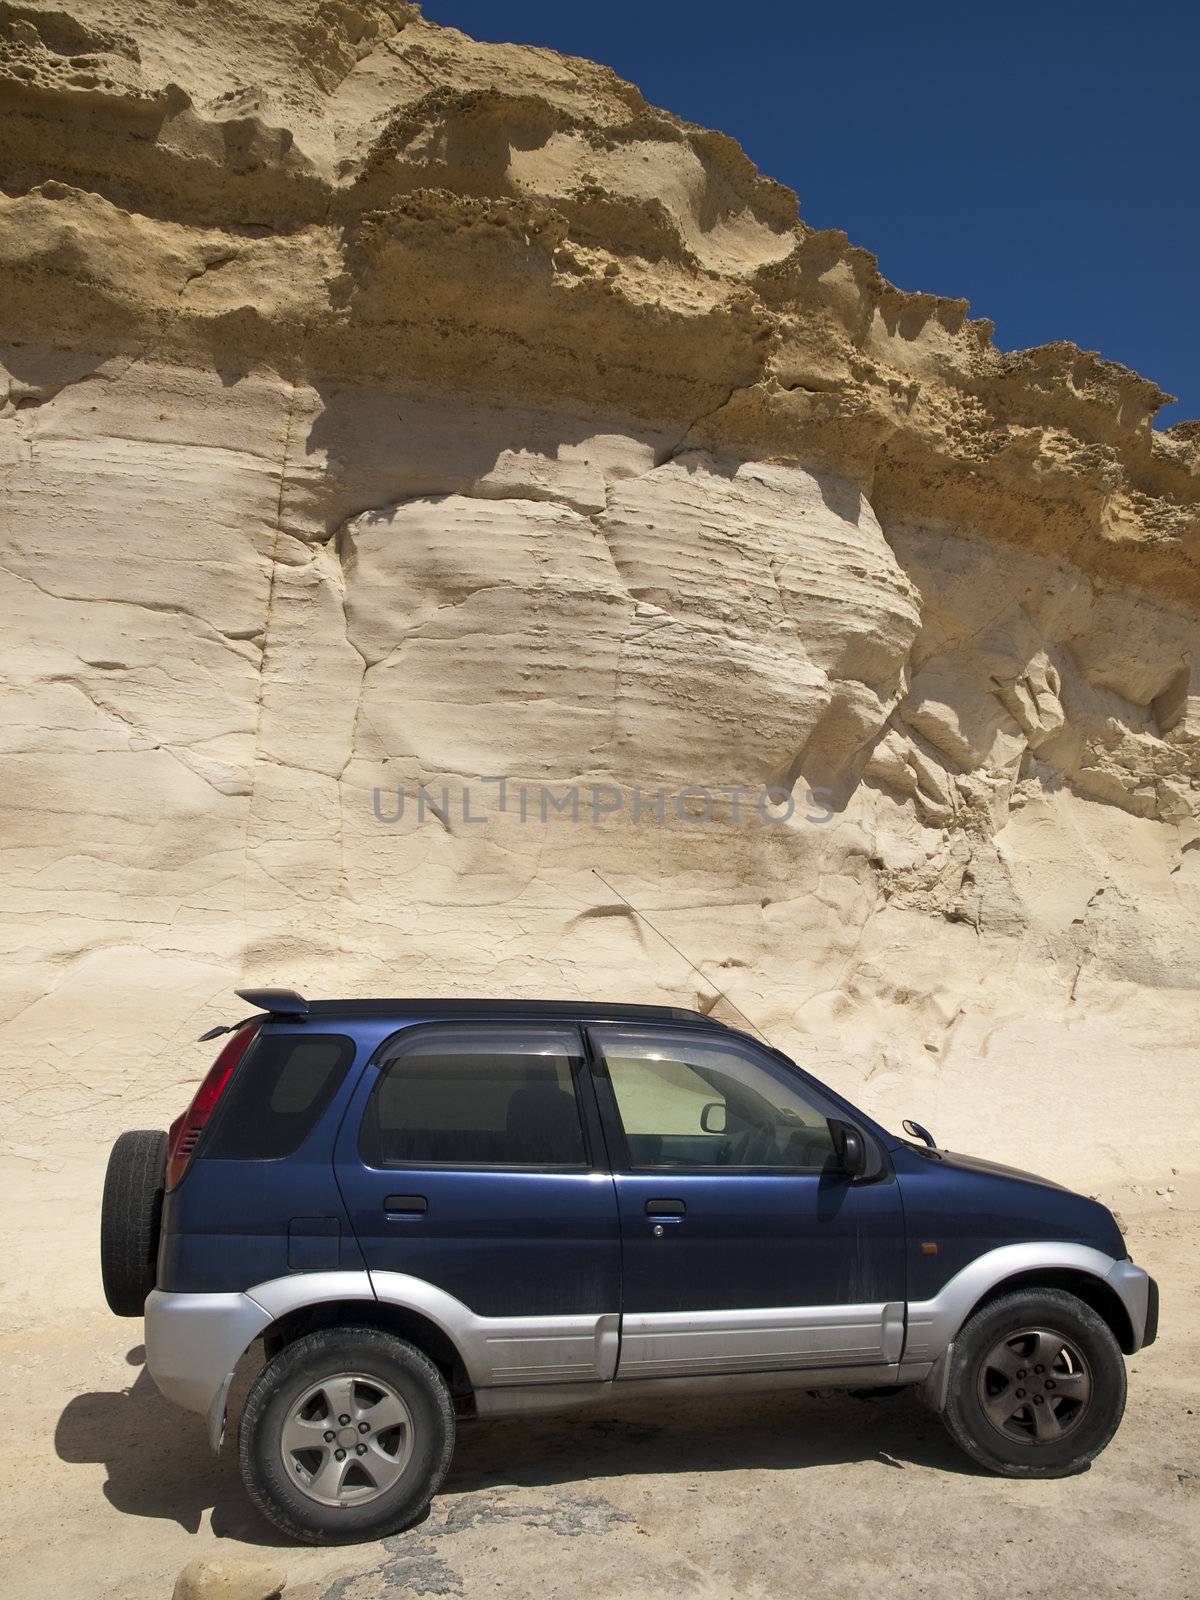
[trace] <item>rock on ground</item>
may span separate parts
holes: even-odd
[[[202,1558],[188,1562],[178,1575],[173,1592],[173,1600],[278,1600],[286,1585],[286,1573],[279,1567],[246,1560]]]

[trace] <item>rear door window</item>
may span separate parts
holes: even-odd
[[[355,1054],[354,1040],[344,1035],[299,1033],[261,1034],[221,1098],[213,1125],[200,1153],[206,1158],[245,1160],[280,1159],[295,1153],[317,1125],[342,1082]]]
[[[587,1156],[575,1085],[582,1067],[582,1045],[576,1029],[553,1026],[466,1024],[420,1029],[411,1039],[402,1039],[382,1067],[381,1077],[366,1109],[360,1140],[360,1153],[371,1167],[418,1166],[586,1168]]]

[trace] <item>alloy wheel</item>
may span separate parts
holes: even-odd
[[[1006,1334],[992,1348],[980,1365],[978,1384],[979,1404],[993,1428],[1010,1440],[1025,1444],[1042,1445],[1055,1443],[1077,1427],[1089,1409],[1094,1388],[1089,1365],[1076,1344],[1057,1330],[1035,1327]]]
[[[289,1409],[280,1434],[280,1449],[287,1477],[307,1496],[323,1505],[339,1507],[363,1505],[381,1496],[397,1482],[411,1458],[414,1445],[413,1421],[407,1405],[391,1385],[372,1375],[340,1373],[310,1386]]]

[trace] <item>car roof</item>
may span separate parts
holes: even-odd
[[[698,1024],[724,1030],[726,1025],[700,1011],[683,1007],[565,999],[438,998],[414,997],[307,1000],[292,989],[245,989],[237,991],[241,998],[276,1017],[319,1017],[474,1018],[570,1018],[595,1020]]]
[[[560,1017],[613,1020],[701,1023],[717,1027],[724,1026],[696,1010],[680,1007],[598,1002],[484,999],[474,1000],[448,999],[449,1000],[403,999],[320,1001],[310,1003],[309,1014],[391,1015],[442,1017],[516,1017],[521,1018]]]

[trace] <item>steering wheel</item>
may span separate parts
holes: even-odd
[[[730,1165],[770,1165],[776,1153],[776,1142],[773,1129],[765,1124],[752,1124],[731,1145]]]

